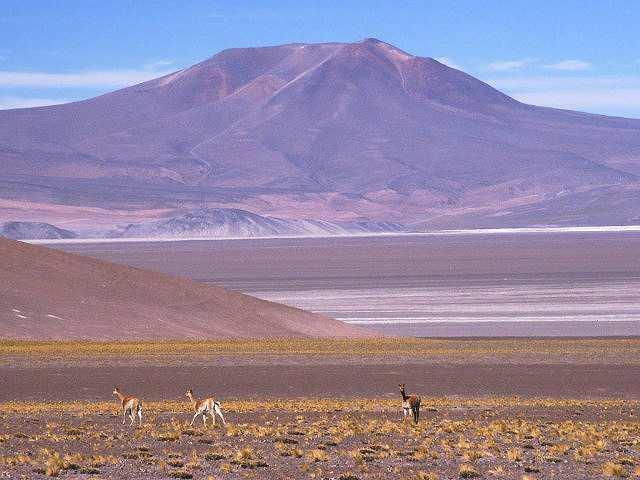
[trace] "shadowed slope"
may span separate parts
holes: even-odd
[[[253,337],[287,337],[291,336],[338,337],[372,336],[369,332],[355,328],[333,319],[185,279],[111,263],[0,238],[0,337],[31,339],[139,339]]]

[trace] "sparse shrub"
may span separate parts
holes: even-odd
[[[190,456],[190,459],[186,467],[194,470],[202,468],[201,467],[199,460],[198,455],[196,450],[193,450]]]
[[[338,480],[359,480],[359,477],[350,473],[346,473],[348,474],[343,474],[338,477]]]
[[[59,453],[53,452],[46,461],[45,466],[45,475],[53,477],[57,477],[64,468],[64,462]]]
[[[364,459],[364,455],[358,450],[354,450],[350,452],[349,453],[349,454],[353,459],[355,461],[356,465],[363,465],[365,460]]]
[[[92,467],[82,467],[81,469],[80,467],[79,473],[86,475],[93,475],[100,474],[100,470],[96,468]]]
[[[204,455],[205,460],[210,461],[216,461],[224,459],[228,457],[224,454],[220,452],[209,452]]]
[[[475,478],[480,476],[480,474],[472,465],[466,464],[462,464],[459,468],[459,476],[462,478]]]
[[[475,449],[477,450],[471,450],[464,452],[463,456],[463,460],[466,462],[472,462],[481,458],[484,456],[482,451]]]
[[[418,471],[416,475],[417,480],[438,480],[438,477],[436,473],[430,472]]]
[[[522,451],[516,448],[512,448],[507,451],[507,459],[513,462],[518,462],[522,460]]]
[[[237,461],[247,460],[251,460],[254,458],[254,454],[253,450],[249,447],[244,447],[236,452],[235,457]]]
[[[623,465],[609,461],[602,465],[602,471],[605,476],[614,477],[627,477],[627,472]]]
[[[64,462],[63,469],[66,470],[80,470],[80,464],[83,459],[82,455],[78,454],[74,454],[72,455],[66,455],[63,459],[63,464]]]
[[[419,446],[413,451],[412,456],[411,456],[413,460],[420,461],[426,460],[429,456],[429,450],[427,447],[423,446]]]
[[[193,474],[183,470],[173,470],[168,473],[169,476],[173,478],[184,479],[191,479],[193,478]]]
[[[313,462],[326,461],[328,458],[327,454],[322,450],[320,449],[314,449],[308,452],[308,454],[309,460]]]
[[[162,442],[167,442],[179,440],[180,436],[178,432],[163,432],[163,433],[156,434],[155,439]]]

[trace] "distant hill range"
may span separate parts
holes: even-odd
[[[374,38],[355,43],[298,44],[225,50],[198,64],[154,80],[84,101],[56,106],[0,111],[0,218],[53,222],[63,221],[76,231],[98,225],[105,232],[120,224],[159,221],[157,228],[175,228],[161,220],[193,209],[238,209],[268,217],[336,223],[358,221],[377,229],[381,222],[406,225],[413,229],[559,225],[640,224],[640,121],[532,106],[517,101],[469,75],[428,58],[417,57]],[[276,228],[260,221],[259,230]]]
[[[343,222],[332,222],[317,220],[300,220],[261,216],[247,211],[236,209],[200,209],[169,218],[145,223],[128,225],[110,232],[109,237],[235,237],[319,235],[341,235],[371,232],[399,232],[406,231],[406,227],[400,224],[389,222],[359,221]]]
[[[0,236],[12,239],[68,239],[76,237],[76,233],[70,230],[62,229],[48,223],[36,222],[26,222],[13,221],[0,224]]]
[[[83,232],[79,232],[62,229],[50,224],[38,222],[9,222],[0,225],[0,236],[17,240],[40,239],[105,238],[188,238],[239,237],[290,236],[320,236],[345,235],[378,232],[407,232],[407,226],[392,222],[358,221],[331,222],[319,220],[300,220],[261,216],[244,210],[234,209],[212,208],[214,209],[198,209],[181,213],[159,220],[123,225],[104,232],[94,230]]]
[[[93,259],[11,240],[0,238],[0,339],[76,339],[109,340],[251,338],[276,337],[365,337],[373,334],[331,318],[181,278]]]

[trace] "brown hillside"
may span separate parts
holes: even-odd
[[[93,339],[97,340],[146,339],[269,337],[368,337],[369,333],[330,318],[185,279],[145,270],[115,264],[6,239],[0,237],[0,337],[27,339]]]

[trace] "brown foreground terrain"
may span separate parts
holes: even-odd
[[[581,479],[640,476],[640,338],[580,339],[450,339],[294,340],[100,343],[92,342],[0,342],[0,478],[43,478],[48,474],[65,478],[175,478],[218,479],[222,478],[429,479],[474,478],[531,479]],[[214,394],[221,402],[228,425],[204,428],[200,419],[190,428],[191,408],[183,393],[189,388],[201,396]],[[121,426],[122,417],[111,391],[116,382],[125,392],[141,397],[145,409],[142,427]],[[402,382],[424,399],[420,423],[416,427],[403,420],[397,383]]]
[[[148,403],[142,426],[123,426],[115,403],[0,404],[2,423],[0,450],[0,478],[45,478],[50,475],[65,478],[137,478],[154,479],[177,478],[217,479],[267,478],[282,479],[439,479],[462,478],[541,479],[553,478],[574,479],[635,476],[640,475],[638,446],[640,406],[637,401],[594,401],[500,398],[450,399],[425,397],[421,422],[415,427],[402,418],[398,399],[307,399],[222,402],[228,424],[205,428],[199,420],[190,428],[191,414],[187,402]]]
[[[268,336],[294,337],[299,336],[342,337],[371,336],[368,332],[327,317],[182,278],[112,263],[0,238],[0,338],[37,339],[87,339],[98,340],[245,337],[258,338]]]

